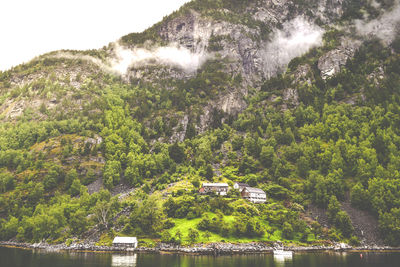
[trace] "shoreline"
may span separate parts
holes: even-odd
[[[212,255],[216,256],[221,255],[259,254],[272,254],[274,249],[275,248],[262,243],[244,243],[240,244],[224,243],[196,244],[190,247],[178,246],[174,246],[162,243],[153,248],[144,247],[132,248],[123,248],[117,247],[99,246],[88,244],[74,244],[70,246],[63,244],[51,245],[47,243],[33,243],[35,244],[4,241],[0,241],[0,247],[18,248],[25,249],[37,249],[52,252],[66,251],[75,252],[115,252],[119,253],[123,252],[166,254],[177,254],[200,255]],[[300,253],[309,252],[400,252],[400,247],[376,246],[350,247],[350,246],[343,247],[337,246],[290,246],[283,248],[286,250]]]

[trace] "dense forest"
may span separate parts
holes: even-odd
[[[233,117],[214,109],[208,130],[200,132],[198,126],[203,105],[217,95],[244,82],[240,75],[223,72],[224,61],[209,59],[191,79],[171,81],[172,89],[159,88],[153,84],[127,82],[117,75],[98,71],[92,63],[77,59],[39,57],[31,62],[0,73],[0,101],[3,105],[10,99],[32,99],[38,96],[49,101],[25,110],[13,121],[0,114],[0,239],[26,242],[73,243],[96,236],[97,244],[109,244],[115,235],[138,236],[142,245],[152,246],[160,240],[169,243],[274,241],[278,240],[298,244],[322,244],[332,241],[343,241],[355,246],[360,243],[349,216],[341,207],[342,201],[351,201],[351,206],[369,212],[378,220],[380,233],[386,244],[400,246],[400,36],[387,45],[373,38],[364,41],[337,75],[323,80],[317,67],[319,57],[336,46],[341,30],[329,29],[324,36],[323,45],[291,61],[286,71],[276,77],[263,81],[259,88],[250,88],[244,111]],[[262,189],[268,194],[266,204],[253,204],[241,198],[238,191],[230,190],[227,196],[201,195],[197,191],[205,181],[225,182],[232,186],[237,180]],[[60,65],[67,69],[71,66],[79,66],[90,71],[82,77],[74,77],[83,85],[77,88],[67,73],[61,81],[54,73]],[[310,206],[322,208],[327,213],[329,228],[306,215]],[[9,77],[29,75],[36,72],[49,74],[21,86],[13,86]],[[297,89],[299,105],[290,105],[285,102],[282,91],[289,87]],[[183,141],[171,139],[174,133],[183,129],[181,115],[189,115]],[[342,21],[359,16],[360,8],[354,4],[347,7]],[[306,81],[295,78],[296,69],[306,64],[311,66]],[[244,1],[217,1],[229,10],[241,9]],[[152,38],[153,29],[146,33],[125,36],[125,41]],[[188,7],[201,10],[203,1],[193,1]],[[87,51],[97,57],[104,56],[105,51]],[[60,103],[50,110],[48,103]]]

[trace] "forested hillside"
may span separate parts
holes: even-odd
[[[298,244],[323,244],[341,241],[354,245],[362,244],[363,236],[356,232],[349,216],[341,207],[341,202],[350,201],[353,207],[367,212],[377,219],[380,237],[387,245],[400,246],[400,35],[395,27],[389,39],[373,32],[363,35],[357,28],[363,18],[366,30],[371,23],[388,21],[399,10],[398,1],[320,1],[194,0],[143,33],[130,34],[100,50],[51,52],[0,74],[0,239],[27,242],[72,243],[84,240],[109,245],[115,235],[138,236],[141,245],[152,246],[160,240],[167,243],[281,241]],[[289,60],[263,66],[272,60],[268,52],[280,29],[291,29],[291,21],[299,22],[299,16],[312,33],[321,34],[321,39],[301,53],[277,54]],[[241,198],[239,192],[231,189],[227,196],[199,195],[202,182],[243,182],[264,190],[268,196],[266,204],[253,204]],[[155,46],[167,46],[173,42],[201,57],[195,69],[183,70],[177,65],[170,65]],[[111,70],[120,46],[129,49],[149,49],[155,56],[144,63],[133,63],[122,73]],[[310,207],[322,207],[328,218],[327,226],[309,214]],[[193,37],[181,32],[195,32],[202,26],[205,30]],[[223,36],[215,33],[224,30]]]

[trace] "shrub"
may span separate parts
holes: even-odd
[[[199,232],[196,230],[192,228],[189,228],[188,235],[189,240],[192,244],[193,243],[199,238]]]

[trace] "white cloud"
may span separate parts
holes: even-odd
[[[386,12],[380,17],[371,21],[367,22],[360,20],[355,21],[355,25],[357,30],[359,34],[366,36],[375,36],[386,42],[387,44],[391,42],[396,34],[400,26],[400,5],[398,0],[395,6],[391,11]]]
[[[208,55],[204,52],[193,53],[189,49],[177,46],[178,45],[170,44],[172,45],[150,49],[139,48],[127,49],[116,44],[116,58],[112,64],[112,68],[122,74],[125,74],[129,67],[139,67],[147,65],[152,65],[159,64],[173,66],[180,68],[188,72],[196,71],[207,59]]]
[[[301,17],[298,17],[293,20],[283,23],[283,29],[275,31],[271,41],[267,45],[263,52],[264,64],[264,69],[268,77],[273,75],[285,68],[290,61],[294,58],[302,55],[310,50],[311,48],[322,45],[322,38],[324,30]]]

